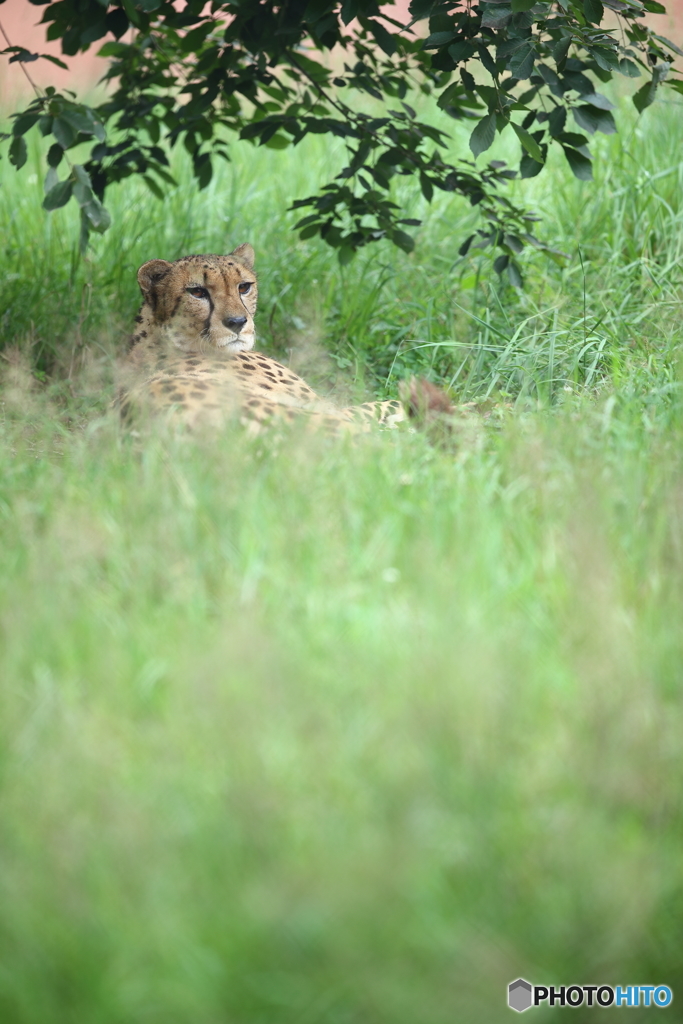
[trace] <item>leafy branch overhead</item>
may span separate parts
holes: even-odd
[[[400,24],[373,0],[231,0],[187,0],[183,7],[168,0],[29,0],[42,8],[48,40],[59,39],[67,57],[98,43],[100,55],[109,58],[110,97],[95,108],[77,102],[75,95],[48,88],[13,118],[12,133],[6,134],[11,162],[19,169],[27,160],[25,133],[34,126],[53,140],[47,155],[45,209],[54,209],[74,199],[80,208],[82,249],[92,231],[105,231],[110,220],[103,204],[108,185],[139,174],[156,197],[174,181],[169,168],[169,149],[181,143],[190,155],[199,188],[210,183],[215,158],[228,159],[236,137],[277,150],[299,142],[310,133],[335,135],[345,141],[347,165],[315,195],[295,200],[294,208],[307,212],[296,225],[302,238],[320,235],[347,261],[358,248],[385,236],[408,252],[414,243],[407,229],[420,223],[405,217],[391,197],[391,180],[397,175],[415,176],[427,201],[437,189],[462,194],[482,210],[483,226],[459,247],[493,245],[502,250],[495,264],[517,286],[522,280],[515,257],[527,243],[560,257],[533,236],[535,218],[506,199],[504,183],[518,173],[528,178],[542,171],[551,145],[559,146],[575,176],[591,179],[590,135],[617,131],[611,103],[598,89],[616,74],[641,80],[632,100],[640,112],[652,102],[662,81],[683,93],[683,81],[670,69],[677,46],[643,24],[644,14],[665,12],[655,0],[481,0],[411,0],[411,25]],[[479,161],[499,132],[512,131],[520,142],[521,160],[517,172],[498,161]],[[453,163],[448,156],[448,118],[473,121],[468,153]],[[405,100],[416,88],[435,97],[445,119],[440,129],[424,121]],[[4,51],[13,62],[30,63],[40,57],[16,45]],[[83,164],[72,163],[68,153],[86,142],[92,148]],[[358,94],[382,101],[375,114],[363,111]],[[343,59],[324,60],[335,46]]]

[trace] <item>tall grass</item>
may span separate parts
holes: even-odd
[[[538,983],[681,983],[682,600],[683,540],[680,423],[649,431],[637,417],[570,405],[559,414],[514,417],[485,441],[465,440],[456,454],[433,449],[418,435],[353,445],[291,441],[284,451],[234,433],[191,443],[159,432],[136,449],[108,419],[67,437],[48,422],[6,423],[2,471],[2,797],[0,820],[0,1012],[12,1024],[130,1021],[445,1021],[501,1019],[507,982],[520,975]]]
[[[75,214],[69,207],[47,216],[41,209],[43,161],[33,139],[32,174],[20,176],[5,163],[0,194],[0,219],[5,229],[1,344],[29,340],[42,369],[71,366],[84,347],[112,349],[128,329],[138,298],[135,270],[153,256],[173,259],[190,252],[223,251],[246,239],[256,245],[262,297],[259,325],[261,347],[283,356],[294,350],[307,372],[307,353],[317,352],[320,372],[345,370],[369,392],[382,394],[408,372],[418,371],[446,381],[463,399],[495,392],[553,398],[561,387],[595,387],[607,377],[640,367],[647,381],[666,369],[677,326],[682,253],[683,125],[680,101],[664,102],[636,121],[630,103],[623,101],[620,120],[623,135],[596,139],[596,183],[576,182],[560,155],[553,154],[550,172],[512,186],[513,197],[543,214],[543,235],[569,256],[564,269],[533,252],[523,258],[528,287],[520,294],[491,272],[493,253],[473,251],[462,259],[456,252],[478,217],[464,199],[441,193],[429,208],[410,179],[396,182],[396,197],[409,214],[425,218],[413,255],[406,256],[384,242],[363,252],[350,267],[340,270],[333,252],[317,239],[301,242],[291,230],[297,215],[286,212],[293,199],[313,192],[342,166],[339,146],[314,136],[292,151],[275,152],[236,142],[231,164],[220,164],[209,188],[197,193],[183,152],[176,153],[173,168],[180,185],[161,203],[140,183],[127,182],[110,191],[114,224],[84,263],[77,255]],[[516,162],[518,143],[502,139],[490,153]],[[467,129],[453,126],[453,146],[467,153]]]
[[[70,213],[41,214],[39,189],[3,170],[4,374],[0,419],[0,1019],[15,1024],[446,1024],[502,1019],[508,982],[520,976],[539,984],[670,984],[676,995],[664,1018],[681,1021],[683,902],[683,679],[683,482],[680,377],[681,108],[659,106],[618,140],[603,139],[595,186],[577,184],[562,168],[516,187],[545,215],[548,237],[572,257],[565,270],[531,260],[521,295],[487,275],[489,255],[453,256],[474,214],[450,196],[437,199],[410,258],[381,246],[340,271],[330,251],[292,236],[286,205],[335,171],[335,154],[315,144],[295,155],[240,150],[206,193],[195,194],[179,160],[180,187],[160,206],[130,183],[114,197],[114,226],[85,264],[76,260]],[[154,425],[142,438],[125,435],[107,409],[109,364],[136,307],[135,268],[146,259],[225,249],[248,239],[257,246],[262,299],[259,327],[264,348],[292,357],[321,381],[345,378],[348,393],[385,392],[407,371],[427,372],[476,404],[448,446],[434,447],[417,432],[357,439],[249,438],[233,430],[188,439]],[[425,212],[410,183],[398,183],[410,213]],[[30,369],[36,362],[62,380],[43,384]],[[546,1021],[562,1010],[531,1011]],[[656,1011],[631,1009],[634,1022]]]

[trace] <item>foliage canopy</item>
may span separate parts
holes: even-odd
[[[437,189],[461,193],[482,210],[483,226],[459,247],[494,245],[501,251],[494,266],[518,286],[522,277],[515,257],[527,243],[562,258],[533,235],[535,216],[509,202],[501,187],[518,173],[528,178],[541,172],[552,144],[560,147],[576,177],[591,179],[590,135],[617,131],[610,100],[597,89],[616,74],[645,79],[632,98],[639,112],[650,104],[669,73],[677,46],[642,23],[645,14],[666,10],[654,0],[411,0],[411,24],[403,25],[372,0],[189,0],[179,10],[171,0],[29,0],[44,9],[48,40],[59,39],[67,57],[106,39],[98,52],[111,60],[106,75],[114,91],[95,108],[79,102],[73,93],[48,88],[14,116],[8,139],[10,160],[19,169],[27,160],[26,132],[34,126],[53,140],[48,152],[44,207],[50,211],[74,199],[80,208],[82,249],[92,231],[105,232],[110,217],[103,203],[108,185],[139,174],[157,197],[172,180],[168,149],[180,142],[191,156],[198,187],[209,184],[215,157],[228,158],[234,136],[277,150],[295,144],[310,133],[332,134],[345,140],[347,165],[317,193],[294,202],[306,215],[296,224],[302,238],[320,234],[345,263],[359,247],[385,237],[408,252],[414,243],[406,228],[417,225],[391,199],[391,179],[396,175],[415,175],[427,201]],[[446,131],[425,122],[405,100],[414,88],[435,96],[445,118],[471,119],[470,153],[453,163],[446,158]],[[496,133],[510,129],[523,148],[518,172],[495,160],[483,166],[477,159],[491,147]],[[40,57],[18,45],[6,48],[11,61],[28,63]],[[85,142],[92,143],[87,161],[71,162],[69,151]],[[357,94],[383,102],[364,111]],[[683,81],[672,76],[667,83],[683,93]]]

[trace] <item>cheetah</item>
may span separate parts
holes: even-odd
[[[155,412],[166,412],[191,429],[204,424],[219,425],[230,417],[238,418],[251,432],[258,433],[267,423],[305,420],[306,426],[331,432],[367,432],[374,426],[393,428],[408,418],[401,401],[370,402],[340,410],[317,395],[301,377],[279,362],[254,350],[258,286],[254,268],[254,250],[250,244],[242,244],[226,255],[190,255],[172,262],[156,258],[141,265],[137,277],[143,298],[125,362],[117,403],[125,419],[135,407],[146,406]]]

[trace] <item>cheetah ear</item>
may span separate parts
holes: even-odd
[[[155,259],[144,263],[139,269],[137,275],[138,282],[144,297],[149,298],[155,284],[163,278],[171,267],[173,265],[165,260]]]
[[[255,255],[253,247],[248,243],[244,243],[237,247],[230,255],[235,257],[248,269],[253,269]]]

